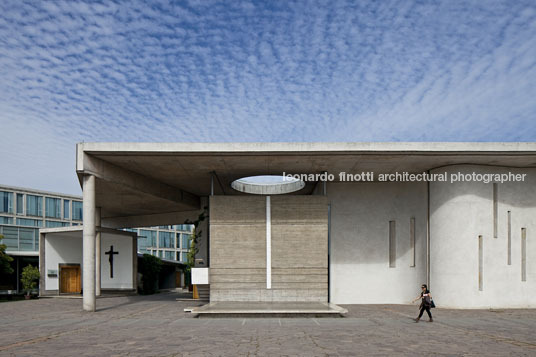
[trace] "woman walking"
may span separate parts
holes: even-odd
[[[415,320],[416,323],[418,323],[424,312],[425,311],[426,311],[429,317],[429,322],[433,322],[433,320],[432,315],[430,310],[432,303],[432,297],[429,290],[428,289],[426,284],[423,284],[421,287],[422,290],[420,295],[413,300],[412,299],[412,303],[413,303],[419,299],[421,299],[420,311],[419,315]]]

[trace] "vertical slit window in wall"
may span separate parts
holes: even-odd
[[[521,231],[521,281],[526,281],[526,228],[522,228]]]
[[[415,219],[413,216],[410,220],[410,242],[411,256],[410,267],[414,267],[416,266],[415,245]]]
[[[507,214],[507,264],[510,265],[511,265],[511,211],[508,211]]]
[[[483,239],[482,235],[479,235],[478,238],[478,281],[479,291],[483,291]]]
[[[389,267],[391,268],[395,268],[396,266],[396,236],[395,225],[395,221],[389,221]]]
[[[498,234],[498,225],[497,221],[498,221],[497,217],[498,213],[498,196],[497,198],[498,192],[497,193],[498,188],[497,183],[493,183],[493,234],[494,238],[497,238]]]

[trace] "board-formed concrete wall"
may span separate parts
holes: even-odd
[[[468,174],[474,173],[514,173],[527,174],[525,182],[498,183],[496,187],[496,202],[497,238],[494,237],[494,195],[493,183],[474,182],[430,183],[431,235],[431,290],[437,304],[444,307],[465,308],[495,308],[536,307],[536,170],[493,167],[470,165],[472,166],[453,166],[435,170],[434,173],[446,172],[450,174],[460,172]],[[522,228],[526,229],[526,281],[522,281]],[[508,211],[510,215],[511,261],[508,265]],[[481,236],[482,245],[479,249],[479,236]],[[479,281],[479,271],[481,275],[481,285]]]
[[[211,196],[210,203],[210,301],[327,301],[327,199],[322,196],[286,196],[271,196],[271,211],[272,289],[266,289],[266,196]]]
[[[426,183],[382,183],[378,182],[364,183],[329,183],[327,189],[328,196],[331,206],[331,253],[330,276],[331,302],[338,304],[407,304],[420,293],[420,285],[426,282],[426,245],[427,189]],[[414,218],[415,248],[411,244],[411,219]],[[393,234],[390,248],[390,226]],[[415,266],[413,266],[413,253],[415,257]]]

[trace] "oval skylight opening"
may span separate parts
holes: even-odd
[[[245,193],[265,195],[273,195],[291,193],[300,190],[305,187],[305,183],[299,179],[277,175],[261,175],[257,176],[244,177],[233,181],[231,185],[233,189]]]

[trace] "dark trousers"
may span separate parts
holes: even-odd
[[[430,319],[432,319],[432,315],[430,310],[430,306],[424,305],[424,303],[421,307],[420,312],[418,318],[420,319],[425,311],[426,311]]]

